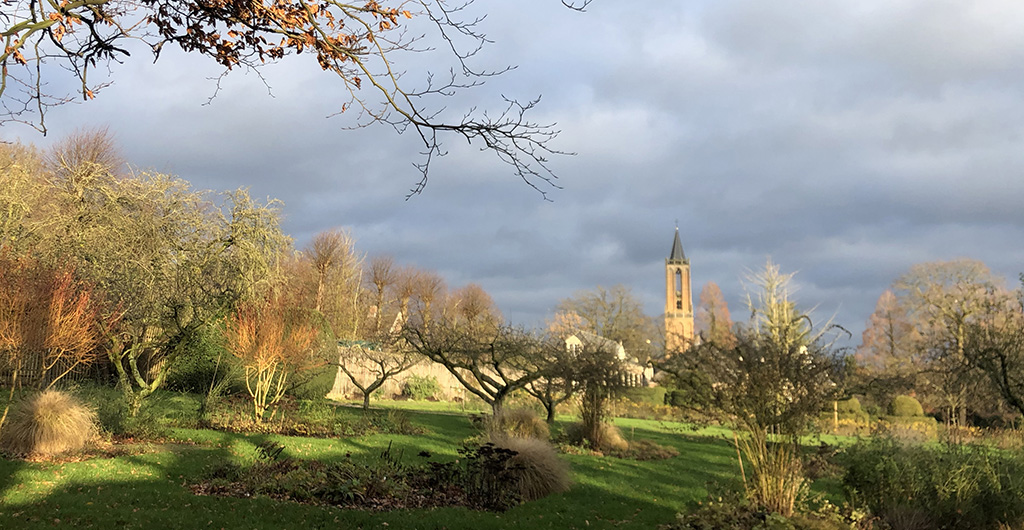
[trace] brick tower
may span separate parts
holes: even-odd
[[[669,355],[681,352],[688,348],[694,337],[694,321],[690,280],[690,268],[689,261],[685,256],[679,236],[679,231],[677,226],[670,255],[665,262],[666,288],[666,300],[664,320],[666,352]]]

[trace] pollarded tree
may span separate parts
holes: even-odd
[[[553,426],[557,407],[570,399],[579,392],[581,385],[576,376],[575,355],[566,348],[565,339],[581,330],[582,319],[575,313],[557,313],[548,324],[544,336],[539,338],[542,346],[536,351],[540,357],[538,361],[539,372],[538,377],[526,385],[525,391],[538,400],[545,409],[547,423]]]
[[[472,0],[451,4],[441,1],[376,0],[357,4],[336,0],[302,0],[239,2],[216,0],[141,0],[128,2],[117,0],[80,0],[61,2],[32,1],[8,1],[0,19],[0,31],[5,45],[0,54],[0,97],[7,119],[27,123],[45,132],[45,110],[75,99],[71,94],[47,94],[44,89],[59,85],[48,78],[67,71],[78,83],[81,99],[92,100],[107,81],[93,79],[94,67],[127,59],[138,43],[148,46],[157,60],[164,46],[176,46],[187,53],[208,57],[229,71],[237,68],[258,69],[267,63],[298,55],[315,58],[317,66],[337,78],[341,94],[348,94],[337,102],[339,113],[354,105],[359,109],[359,125],[385,123],[400,131],[414,130],[425,146],[426,159],[419,165],[423,176],[411,193],[423,190],[432,158],[443,154],[441,136],[448,134],[478,143],[514,168],[515,173],[533,187],[553,182],[546,157],[555,152],[547,145],[558,133],[552,126],[532,122],[525,117],[538,100],[523,103],[507,99],[496,113],[471,109],[448,122],[443,99],[481,84],[484,80],[510,68],[479,70],[470,64],[471,58],[488,41],[479,28],[482,19],[463,19]],[[446,56],[451,64],[448,75],[428,76],[420,88],[401,72],[401,55],[415,50]],[[438,46],[430,47],[418,42],[426,33]]]
[[[317,233],[310,244],[302,254],[297,273],[302,278],[296,278],[305,285],[304,293],[305,305],[322,314],[335,337],[352,341],[359,336],[362,316],[359,306],[362,290],[362,257],[355,249],[355,239],[348,233],[337,228]]]

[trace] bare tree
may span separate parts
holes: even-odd
[[[631,356],[637,357],[640,362],[646,362],[652,354],[652,340],[662,336],[657,330],[653,320],[645,314],[641,303],[626,286],[617,285],[610,288],[598,287],[592,290],[581,291],[559,303],[556,310],[563,313],[574,313],[581,318],[581,329],[620,343]]]
[[[480,145],[511,166],[517,176],[542,193],[541,186],[556,186],[546,157],[559,152],[548,145],[559,133],[552,125],[533,122],[526,117],[539,101],[506,99],[496,111],[471,109],[461,115],[445,113],[444,99],[473,88],[512,67],[484,70],[475,68],[469,60],[489,41],[480,28],[483,17],[464,19],[473,0],[451,3],[434,0],[378,0],[357,4],[336,0],[300,0],[245,2],[157,0],[78,0],[61,2],[9,1],[0,14],[0,31],[5,45],[0,54],[0,99],[6,119],[26,123],[45,133],[47,109],[76,99],[70,94],[47,94],[54,73],[67,71],[78,84],[81,99],[93,100],[109,81],[93,79],[94,69],[129,58],[134,41],[143,43],[158,60],[165,45],[173,45],[188,53],[209,57],[228,71],[240,68],[258,71],[265,63],[301,54],[314,56],[320,69],[335,76],[345,97],[339,104],[339,113],[353,106],[359,109],[358,125],[386,124],[401,132],[412,130],[424,145],[420,179],[409,194],[419,193],[425,187],[432,159],[445,153],[441,136],[452,135]],[[419,88],[401,73],[398,58],[406,52],[418,52],[446,55],[451,65],[448,75],[429,75]],[[427,36],[410,33],[406,22],[425,20],[412,31],[428,30]],[[418,42],[428,36],[438,45]]]
[[[968,408],[981,409],[992,396],[984,378],[968,361],[965,355],[966,334],[971,323],[984,315],[993,298],[1003,296],[1005,292],[1002,279],[996,276],[982,263],[975,260],[959,259],[951,261],[916,264],[893,283],[894,293],[907,312],[907,317],[914,327],[914,332],[919,338],[915,347],[919,361],[917,373],[927,390],[940,401],[939,405],[945,410],[948,421],[954,426],[965,425]]]
[[[1020,414],[1024,414],[1024,287],[1016,293],[1016,298],[1008,296],[1002,297],[992,297],[982,313],[982,317],[968,324],[965,331],[963,350],[968,362],[985,373],[1004,401]]]
[[[406,371],[423,359],[413,351],[399,347],[394,340],[386,340],[382,342],[353,342],[339,346],[339,368],[362,394],[364,410],[368,410],[372,394],[394,377]]]
[[[532,334],[522,329],[504,324],[490,298],[482,288],[472,284],[451,294],[444,311],[429,321],[419,317],[411,319],[403,329],[402,337],[411,348],[424,357],[445,367],[464,388],[491,406],[494,412],[500,411],[507,397],[513,392],[523,388],[540,376],[541,342]]]

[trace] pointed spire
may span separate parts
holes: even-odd
[[[678,227],[677,225],[675,232],[674,240],[669,258],[670,261],[677,261],[681,262],[686,260],[682,245],[680,240]]]

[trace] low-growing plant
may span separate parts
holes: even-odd
[[[403,394],[413,400],[424,400],[433,399],[441,390],[440,384],[434,376],[422,376],[412,375],[406,381],[403,387]]]
[[[925,416],[882,416],[873,426],[873,434],[877,436],[889,437],[907,443],[920,443],[936,440],[938,433],[938,423],[934,418]]]
[[[46,458],[67,452],[80,450],[97,435],[96,420],[96,413],[69,394],[61,391],[48,390],[25,397],[13,407],[0,435],[0,445],[6,451],[16,455]]]
[[[855,501],[864,505],[894,529],[915,527],[920,528],[980,529],[1014,528],[1024,524],[1024,456],[1011,452],[999,451],[984,447],[946,444],[940,446],[906,445],[889,438],[872,438],[849,447],[843,456],[847,469],[843,482]]]
[[[661,526],[659,530],[854,530],[864,518],[863,514],[846,507],[837,507],[827,502],[815,509],[802,510],[788,517],[755,505],[733,492],[712,496],[699,503],[695,509],[688,513],[679,515],[676,524]]]

